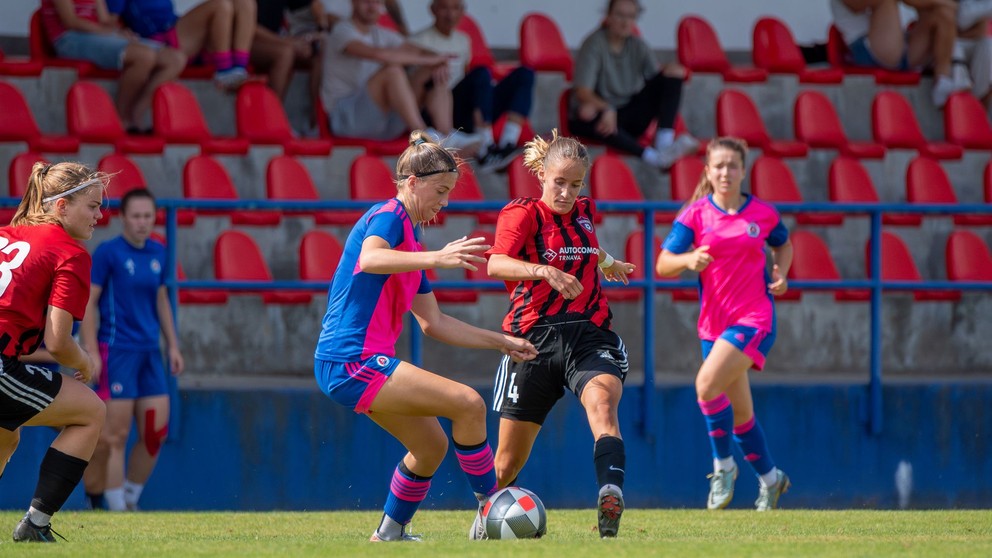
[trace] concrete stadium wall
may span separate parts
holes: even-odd
[[[786,508],[897,508],[896,470],[909,472],[906,504],[912,508],[989,508],[992,493],[992,382],[897,383],[884,386],[884,428],[878,436],[868,434],[864,423],[866,388],[858,384],[769,385],[757,378],[755,406],[777,464],[790,475],[794,487],[780,502]],[[140,504],[147,510],[336,510],[382,508],[392,469],[405,451],[372,422],[330,402],[314,388],[259,390],[182,390],[178,420]],[[639,429],[641,391],[627,387],[619,414],[627,448],[626,500],[632,514],[644,507],[704,507],[711,461],[705,428],[690,385],[662,385],[654,394],[650,418],[654,430],[647,436]],[[518,483],[535,491],[550,508],[593,508],[597,486],[592,462],[592,438],[580,407],[571,395],[565,397],[548,419]],[[53,434],[45,428],[28,428],[0,484],[0,509],[25,508],[33,494],[38,465]],[[472,501],[468,486],[451,451],[436,476],[423,509],[469,509]],[[743,468],[732,508],[749,509],[757,495],[757,480]],[[80,487],[64,508],[80,509],[84,502]],[[489,433],[496,439],[497,418],[490,412]]]

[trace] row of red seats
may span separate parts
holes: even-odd
[[[337,238],[322,230],[310,230],[303,235],[299,247],[298,272],[299,280],[323,283],[311,290],[266,289],[262,284],[272,282],[273,276],[255,240],[243,231],[229,230],[221,233],[215,241],[213,255],[214,278],[219,281],[256,282],[260,284],[259,288],[243,291],[261,296],[266,304],[309,304],[315,291],[325,292],[344,250]],[[179,289],[179,300],[181,304],[222,304],[227,303],[229,295],[235,292],[223,289]],[[435,292],[439,302],[464,303],[475,303],[478,299],[479,289],[443,289]],[[464,277],[468,280],[489,281],[484,267],[476,271],[465,270]],[[493,238],[493,232],[479,229],[470,233],[469,237],[484,237],[491,245]],[[180,264],[176,270],[179,281],[188,279]],[[433,281],[439,279],[433,269],[427,271],[428,278]]]
[[[229,230],[219,234],[214,246],[214,277],[220,281],[258,282],[261,286],[248,292],[261,295],[265,303],[282,304],[307,304],[311,302],[313,291],[265,289],[262,284],[273,281],[273,276],[257,244],[246,232]],[[946,262],[947,278],[952,281],[992,281],[992,256],[986,243],[972,232],[959,230],[951,233],[946,242]],[[330,280],[342,254],[341,244],[334,236],[319,230],[310,230],[302,237],[299,249],[299,280],[324,283],[316,290],[323,291]],[[820,281],[840,281],[841,277],[825,242],[812,231],[796,230],[791,236],[795,249],[795,257],[788,277],[793,280]],[[882,231],[882,278],[886,281],[921,282],[922,278],[910,252],[902,239],[892,232]],[[654,268],[654,261],[644,265],[643,230],[629,234],[625,244],[625,258],[637,267],[630,279],[643,280],[647,267]],[[181,289],[180,302],[186,304],[222,304],[227,302],[230,292],[222,289]],[[477,301],[480,289],[443,289],[435,291],[440,302],[473,303]],[[962,295],[955,291],[915,289],[911,291],[916,300],[958,301]],[[866,289],[837,288],[833,291],[837,301],[867,301],[870,296]],[[619,302],[640,300],[642,292],[639,288],[610,289],[608,295],[611,300]],[[698,300],[698,291],[694,288],[668,289],[675,301]],[[490,281],[484,267],[476,271],[465,271],[466,280]],[[801,299],[802,290],[792,289],[779,300],[796,301]],[[481,236],[492,244],[492,233],[485,230],[474,230],[469,237]],[[865,269],[870,271],[870,241],[865,248]],[[660,237],[654,237],[654,253],[656,257],[661,245]],[[179,280],[187,279],[180,265],[178,270]],[[676,280],[655,275],[656,280],[663,282]],[[431,269],[428,273],[430,280],[437,280],[437,275]]]
[[[646,200],[631,169],[621,157],[606,152],[594,160],[589,173],[590,195],[600,201],[642,202]],[[183,196],[189,199],[218,200],[237,200],[241,196],[223,165],[209,155],[196,155],[187,160],[183,172]],[[280,154],[269,161],[266,171],[266,200],[319,201],[321,197],[308,170],[298,159]],[[906,199],[909,203],[958,204],[958,199],[943,167],[934,159],[921,156],[911,160],[906,173]],[[868,172],[858,160],[844,155],[833,159],[828,172],[828,200],[839,203],[880,203],[879,196]],[[193,225],[197,214],[228,215],[235,225],[278,225],[283,215],[310,216],[320,225],[351,225],[361,216],[359,210],[337,211],[326,210],[298,211],[263,210],[205,211],[181,210],[178,214],[179,225]],[[781,159],[762,155],[752,163],[750,189],[758,197],[774,203],[800,203],[804,201],[793,173]],[[364,154],[353,159],[349,175],[349,198],[355,200],[376,201],[395,196],[394,174],[380,157]],[[111,152],[97,163],[98,170],[115,174],[107,197],[117,200],[132,189],[147,187],[147,181],[137,164],[125,155]],[[691,157],[678,161],[671,170],[671,200],[682,201],[690,198],[703,172],[703,160]],[[41,153],[27,152],[13,157],[8,171],[9,197],[22,197],[34,162],[47,162]],[[508,167],[508,199],[537,196],[541,186],[519,158]],[[465,165],[450,201],[486,201],[482,190],[470,166]],[[842,214],[809,212],[796,214],[797,223],[807,225],[841,225],[846,217]],[[882,222],[889,225],[920,226],[923,216],[911,214],[886,214]],[[952,217],[958,225],[992,225],[992,215],[960,215]],[[992,204],[992,164],[990,160],[984,171],[984,200]],[[481,224],[495,224],[498,211],[468,211]],[[656,222],[669,223],[676,217],[673,212],[656,212]],[[0,220],[9,221],[12,209],[0,211]],[[442,224],[446,215],[461,213],[450,209],[437,217]]]
[[[948,235],[945,252],[946,274],[949,281],[992,281],[992,255],[987,244],[974,232],[959,230]],[[790,280],[816,281],[840,281],[841,277],[827,245],[815,232],[804,230],[792,231],[791,240],[794,246],[794,259],[788,275]],[[922,282],[922,277],[906,244],[897,234],[883,230],[882,237],[881,256],[882,280],[887,281]],[[643,280],[645,276],[643,231],[635,231],[628,236],[625,247],[626,260],[638,266],[630,278],[634,280]],[[962,295],[958,291],[913,289],[914,300],[959,301]],[[868,301],[871,293],[864,289],[837,288],[833,291],[837,301]],[[608,297],[615,301],[635,301],[641,298],[641,289],[609,290]],[[668,289],[674,301],[698,300],[698,291],[694,289]],[[791,289],[777,300],[796,301],[801,299],[802,289]],[[866,277],[870,276],[870,258],[871,242],[865,245],[865,263]],[[657,257],[661,244],[661,237],[654,238],[654,257]],[[657,275],[655,279],[662,282],[678,280]],[[647,267],[654,268],[653,260]]]

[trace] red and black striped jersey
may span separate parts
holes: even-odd
[[[539,318],[572,314],[589,320],[598,326],[609,328],[612,315],[602,291],[598,270],[598,240],[595,233],[594,220],[595,206],[590,198],[582,196],[577,199],[572,211],[564,215],[556,213],[537,198],[519,198],[511,202],[501,210],[498,220],[494,244],[488,253],[505,255],[522,261],[552,266],[576,277],[582,283],[583,291],[576,299],[568,300],[543,280],[507,281],[506,286],[512,302],[503,323],[503,331],[517,336],[528,331]]]
[[[16,357],[34,352],[43,339],[49,305],[68,311],[77,321],[82,319],[89,299],[90,291],[91,257],[83,245],[71,237],[60,225],[44,224],[27,226],[8,226],[0,228],[0,350],[5,357]]]

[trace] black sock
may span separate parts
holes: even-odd
[[[89,505],[90,509],[95,510],[102,510],[106,508],[104,496],[103,492],[97,493],[92,493],[86,492],[86,498]]]
[[[63,505],[80,481],[88,462],[84,460],[71,456],[50,447],[43,458],[40,469],[39,479],[31,506],[37,510],[48,515],[54,515]]]
[[[595,442],[594,461],[598,483],[601,487],[607,484],[612,484],[622,489],[624,484],[625,468],[625,448],[623,440],[617,437],[605,436]]]

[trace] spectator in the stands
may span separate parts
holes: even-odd
[[[118,15],[125,26],[140,36],[157,41],[182,51],[191,63],[206,62],[215,68],[214,80],[219,87],[230,90],[235,89],[248,77],[247,67],[250,48],[255,31],[255,6],[253,0],[204,0],[180,16],[176,12],[173,0],[106,0],[110,11]]]
[[[681,99],[682,87],[686,72],[682,66],[672,63],[660,65],[649,45],[635,31],[642,7],[638,0],[609,0],[604,22],[582,42],[577,58],[568,126],[573,134],[598,140],[608,145],[639,157],[647,163],[660,169],[668,169],[680,157],[696,152],[700,142],[687,133],[677,137],[674,130]],[[644,147],[639,140],[653,119],[657,122],[657,131],[650,145]]]
[[[957,2],[953,0],[829,0],[833,21],[848,47],[848,61],[855,65],[895,70],[910,70],[931,67],[934,75],[934,84],[930,94],[935,107],[942,108],[950,94],[960,90],[970,89],[972,85],[966,72],[952,72],[953,57],[957,32]],[[918,17],[913,25],[904,28],[900,12],[900,3],[916,9]]]
[[[505,165],[516,152],[522,127],[531,110],[534,84],[534,71],[520,66],[498,82],[494,81],[491,69],[484,67],[468,68],[472,53],[470,37],[456,28],[465,13],[464,0],[433,0],[430,6],[434,19],[433,25],[411,36],[411,42],[437,53],[451,56],[448,65],[448,83],[453,93],[453,124],[456,129],[479,134],[483,142],[477,155],[483,169],[493,169]],[[499,138],[494,138],[492,125],[504,113],[507,117]]]
[[[967,70],[972,82],[972,92],[987,108],[992,106],[992,38],[989,34],[989,25],[992,20],[992,0],[958,0],[958,10],[957,14],[958,36],[956,47],[955,58],[961,57],[967,65]],[[962,71],[959,65],[954,64],[954,73]]]
[[[328,115],[330,128],[335,135],[381,140],[394,139],[408,129],[425,129],[436,138],[447,137],[442,143],[447,147],[460,151],[462,156],[474,155],[482,141],[478,135],[454,131],[452,123],[452,95],[448,83],[448,56],[435,54],[405,40],[403,36],[377,24],[383,7],[383,0],[352,0],[352,14],[349,20],[337,23],[325,41],[321,98]],[[433,127],[428,129],[421,110],[427,114]],[[409,75],[406,69],[407,65],[416,67]]]
[[[105,0],[42,0],[40,10],[41,20],[47,37],[59,57],[87,60],[101,68],[121,71],[115,101],[115,107],[122,124],[130,134],[142,131],[149,113],[153,93],[158,86],[176,78],[185,66],[187,57],[179,50],[166,47],[154,41],[140,39],[121,31],[116,20],[109,12]]]

